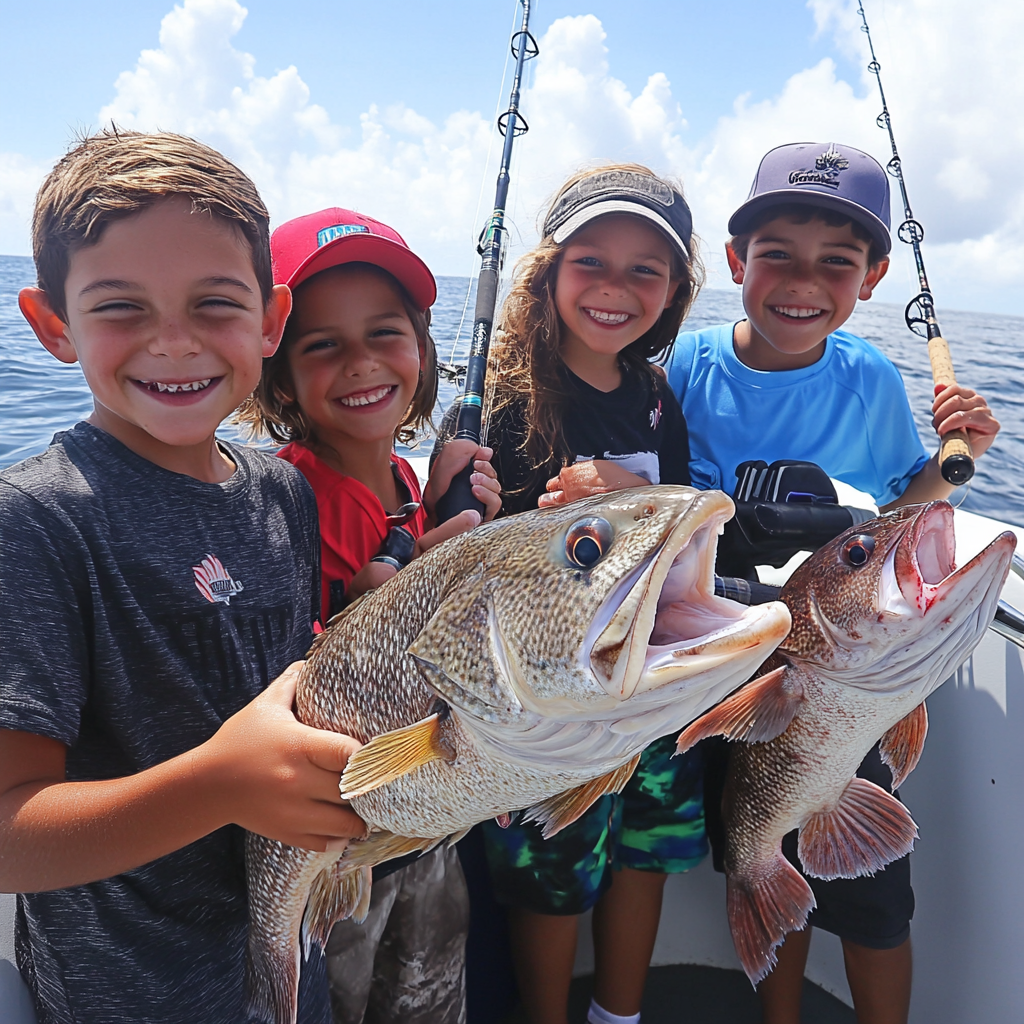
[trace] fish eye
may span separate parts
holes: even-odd
[[[852,537],[844,544],[841,554],[843,561],[855,568],[863,566],[869,559],[874,550],[875,544],[874,538],[869,535],[863,534]]]
[[[589,568],[596,564],[609,548],[613,538],[613,531],[610,523],[603,518],[595,517],[588,517],[577,521],[571,526],[566,536],[565,547],[566,556],[571,563],[583,568]]]

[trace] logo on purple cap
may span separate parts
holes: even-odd
[[[836,189],[840,187],[839,173],[849,167],[849,161],[841,155],[832,142],[827,150],[815,159],[815,170],[807,169],[795,170],[791,172],[788,179],[790,184],[814,184]]]
[[[327,227],[317,232],[317,247],[321,247],[338,238],[357,233],[370,233],[369,229],[366,225],[356,224],[340,224]]]

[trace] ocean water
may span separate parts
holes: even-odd
[[[977,464],[977,472],[969,487],[955,494],[952,500],[975,512],[1024,526],[1024,383],[1017,376],[1024,337],[1024,318],[988,314],[939,310],[945,335],[949,339],[959,379],[986,396],[1003,428],[995,444]],[[89,414],[92,399],[78,366],[61,364],[40,347],[17,307],[17,290],[34,282],[33,265],[29,258],[0,256],[0,469],[43,449],[55,433]],[[871,302],[859,305],[848,328],[868,339],[891,358],[904,377],[917,424],[927,451],[933,451],[938,445],[930,425],[931,379],[925,342],[906,330],[900,306]],[[432,330],[441,360],[449,360],[466,303],[468,279],[441,276],[438,280],[438,300],[434,307]],[[686,326],[695,328],[742,317],[739,291],[707,289],[701,294]],[[454,361],[465,363],[473,309],[471,296]],[[455,387],[442,379],[436,421],[457,393]],[[222,430],[226,437],[238,436],[228,422]],[[418,452],[430,450],[431,438],[424,438]]]

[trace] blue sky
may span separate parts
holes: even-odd
[[[439,3],[402,0],[320,2],[252,0],[244,5],[250,13],[234,44],[255,56],[263,75],[295,64],[316,100],[339,122],[353,122],[372,102],[381,107],[404,101],[426,117],[440,118],[454,109],[489,110],[494,105],[514,5],[506,0],[445,0]],[[778,93],[790,75],[831,55],[846,75],[857,73],[828,35],[817,35],[813,15],[802,0],[738,0],[723,5],[700,0],[650,0],[643,4],[644,17],[635,16],[638,5],[617,0],[534,0],[531,26],[539,37],[558,17],[591,13],[601,20],[613,49],[613,72],[635,94],[653,71],[664,71],[672,81],[674,95],[685,101],[690,133],[704,134],[742,92],[760,100]],[[4,32],[0,33],[0,137],[3,147],[39,159],[52,159],[77,126],[95,125],[98,110],[110,101],[117,74],[133,65],[142,49],[156,47],[160,21],[173,5],[167,0],[105,0],[99,5],[39,0],[29,5],[2,0]]]
[[[276,222],[329,205],[350,205],[394,224],[439,273],[474,272],[473,244],[493,188],[495,156],[491,126],[515,4],[510,0],[275,2],[267,0],[106,0],[100,5],[0,0],[0,252],[26,254],[32,197],[43,175],[75,132],[109,119],[145,130],[160,128],[190,133],[219,148],[255,178]],[[517,145],[510,214],[519,252],[532,242],[538,210],[566,175],[584,164],[632,158],[684,181],[715,286],[729,286],[720,254],[729,213],[744,199],[760,155],[784,141],[839,141],[888,159],[886,138],[873,123],[879,108],[852,0],[651,0],[641,5],[609,0],[535,0],[532,27],[545,46],[531,67],[522,107],[535,130]],[[933,285],[947,307],[1024,313],[1024,148],[1019,112],[1024,103],[1024,75],[1016,44],[1024,35],[1024,5],[1017,0],[974,0],[966,18],[963,0],[866,0],[916,212],[927,228],[926,254]],[[900,302],[915,288],[909,254],[902,246],[878,297]]]

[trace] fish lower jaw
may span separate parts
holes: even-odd
[[[725,599],[701,593],[688,602],[674,602],[660,608],[647,650],[641,679],[636,688],[637,694],[684,680],[723,672],[751,663],[751,670],[767,658],[786,637],[791,626],[791,616],[785,605],[779,602],[747,607]],[[709,686],[717,680],[708,678]]]

